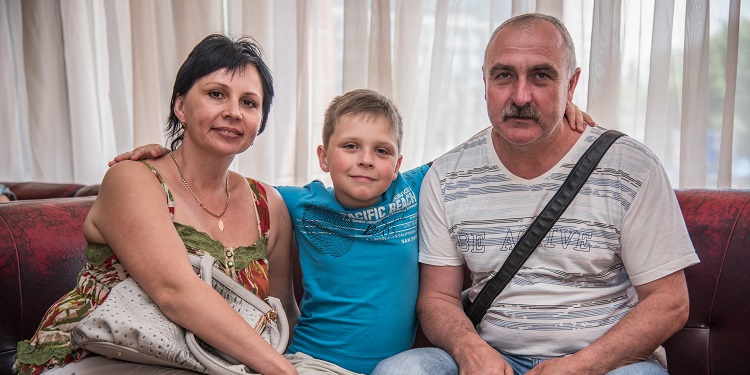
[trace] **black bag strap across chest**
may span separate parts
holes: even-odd
[[[479,324],[485,314],[496,298],[522,266],[570,204],[596,167],[601,159],[613,143],[624,134],[614,130],[607,130],[589,147],[573,168],[568,176],[559,189],[519,240],[498,272],[483,288],[472,303],[466,309],[466,313],[475,327]]]

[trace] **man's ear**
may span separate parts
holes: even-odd
[[[319,145],[317,148],[317,154],[319,161],[319,163],[321,170],[327,173],[329,172],[328,163],[327,161],[326,150],[323,145]]]
[[[175,115],[181,123],[185,124],[184,102],[184,96],[180,95],[175,98],[175,102],[173,108]]]
[[[482,67],[482,78],[484,86],[484,96],[485,102],[487,99],[487,78],[485,74],[484,67]]]
[[[392,181],[395,181],[398,175],[402,161],[403,155],[399,155],[396,166],[395,167],[392,179]]]
[[[577,84],[580,77],[581,72],[581,68],[576,68],[574,73],[571,77],[568,83],[567,93],[567,97],[568,101],[572,103],[572,101]]]

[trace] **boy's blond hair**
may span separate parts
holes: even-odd
[[[398,152],[400,154],[403,135],[403,125],[402,118],[395,104],[383,95],[373,90],[367,89],[355,89],[334,98],[325,112],[323,129],[322,133],[323,147],[327,149],[331,137],[339,120],[346,115],[382,116],[388,120],[391,126],[396,132]]]

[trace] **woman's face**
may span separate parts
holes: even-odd
[[[228,156],[233,156],[246,150],[254,141],[262,120],[262,105],[263,93],[260,75],[254,66],[248,65],[245,69],[233,72],[222,69],[198,79],[187,93],[176,98],[174,108],[175,115],[185,126],[185,136],[183,143]]]

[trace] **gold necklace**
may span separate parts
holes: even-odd
[[[227,198],[223,211],[218,215],[207,209],[193,191],[184,177],[183,172],[179,164],[174,156],[174,152],[170,152],[170,156],[176,165],[183,183],[191,193],[199,205],[204,211],[218,219],[218,227],[221,232],[225,231],[224,230],[224,224],[221,218],[226,212],[229,204],[231,196],[228,187],[228,176],[229,172],[227,171],[225,186]]]

